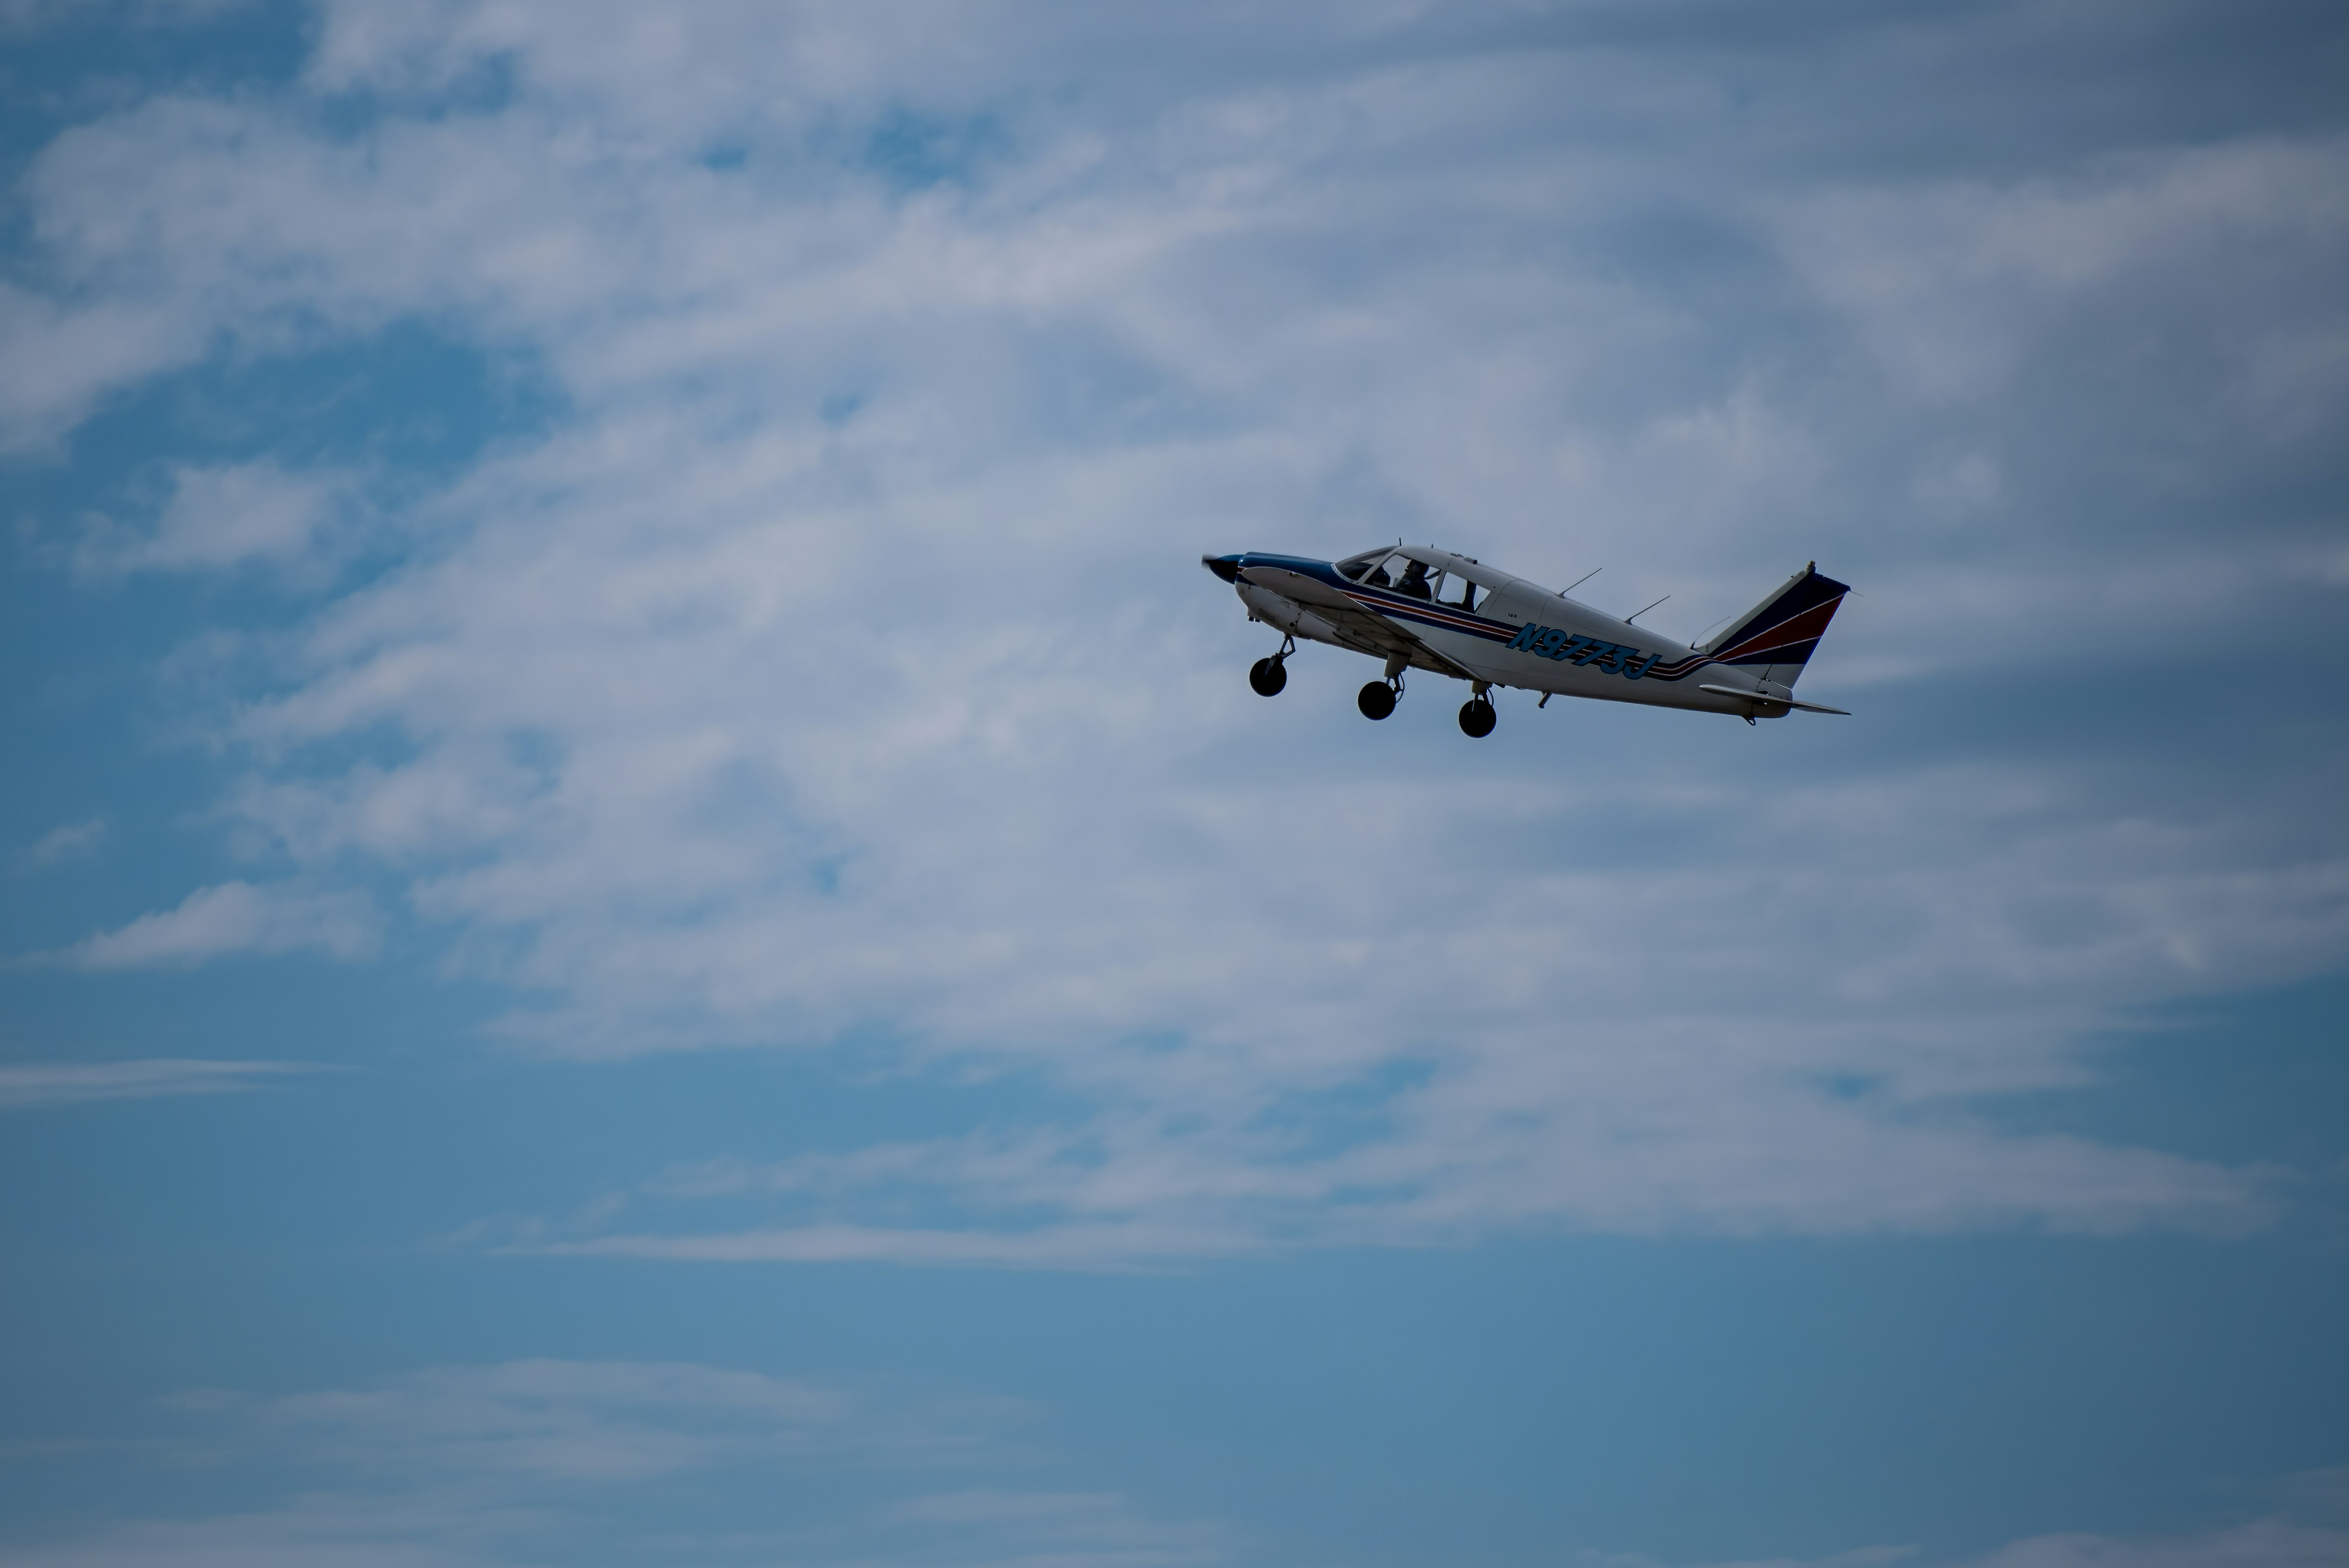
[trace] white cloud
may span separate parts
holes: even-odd
[[[642,1561],[1171,1564],[1223,1560],[1230,1533],[1205,1522],[1164,1519],[1123,1496],[1023,1485],[1053,1459],[1029,1438],[1036,1412],[1011,1401],[964,1396],[923,1398],[692,1364],[539,1360],[433,1368],[357,1387],[264,1398],[222,1390],[191,1392],[169,1402],[181,1436],[143,1449],[234,1483],[222,1491],[275,1501],[243,1512],[123,1524],[51,1545],[0,1547],[5,1568],[186,1568],[233,1563],[348,1563],[371,1568],[554,1562]],[[122,1451],[96,1455],[119,1484]]]
[[[95,1063],[58,1062],[16,1062],[0,1066],[0,1109],[120,1099],[231,1092],[262,1087],[271,1077],[317,1070],[313,1064],[269,1061],[225,1061],[181,1058],[149,1058]]]
[[[896,1518],[916,1525],[937,1527],[975,1545],[1009,1535],[1020,1542],[1020,1562],[1077,1563],[1129,1568],[1228,1561],[1235,1542],[1233,1532],[1206,1522],[1169,1522],[1145,1516],[1121,1494],[968,1490],[912,1499],[895,1510]],[[995,1552],[983,1545],[962,1562],[995,1560]]]
[[[2305,318],[2292,319],[2300,299],[2243,290],[2237,266],[2256,257],[2290,265],[2349,245],[2349,204],[2341,192],[2349,143],[2322,139],[2255,141],[2116,159],[2090,170],[2002,188],[1969,182],[1830,191],[1786,209],[1778,223],[1786,251],[1827,302],[1852,315],[1901,390],[1930,401],[1970,400],[2005,392],[2025,356],[2055,335],[2050,327],[2098,293],[2133,292],[2158,279],[2169,310],[2184,305],[2194,329],[2216,327],[2224,371],[2249,387],[2290,386],[2337,403],[2345,384],[2338,354],[2309,356]]]
[[[264,1440],[326,1449],[365,1470],[515,1475],[575,1482],[632,1481],[754,1455],[806,1457],[874,1436],[858,1429],[856,1403],[842,1393],[788,1379],[686,1364],[586,1363],[533,1359],[489,1367],[439,1368],[407,1376],[375,1388],[295,1395],[256,1403],[233,1399]],[[218,1396],[193,1396],[186,1402],[202,1409],[220,1403]]]
[[[542,1360],[433,1367],[347,1387],[265,1397],[224,1390],[191,1391],[166,1402],[172,1435],[88,1448],[86,1460],[119,1489],[128,1465],[200,1466],[211,1494],[244,1500],[240,1511],[121,1523],[50,1542],[0,1546],[4,1568],[198,1568],[317,1563],[381,1568],[613,1561],[1166,1565],[1270,1559],[1244,1531],[1213,1519],[1171,1515],[1144,1495],[1059,1483],[1070,1459],[1038,1441],[1039,1410],[1010,1401],[829,1383],[698,1364]],[[2349,1537],[2338,1522],[2340,1471],[2288,1479],[2282,1505],[2261,1518],[2169,1536],[2039,1535],[1960,1560],[1900,1544],[1874,1544],[1813,1559],[1744,1557],[1713,1568],[1890,1568],[1903,1563],[1967,1564],[1969,1568],[2316,1568],[2343,1562]],[[1588,1568],[1666,1568],[1653,1556],[1582,1550],[1557,1544]]]
[[[830,1224],[717,1234],[667,1235],[617,1234],[580,1242],[543,1243],[520,1249],[555,1253],[727,1263],[859,1263],[1096,1270],[1261,1251],[1265,1243],[1253,1230],[1133,1224],[1060,1225],[1017,1233],[968,1226],[941,1230]]]
[[[88,20],[96,14],[111,24],[183,26],[208,21],[249,6],[252,0],[0,0],[0,29],[31,33],[67,19]]]
[[[204,323],[169,300],[126,304],[104,301],[78,309],[66,308],[10,284],[0,281],[0,356],[11,367],[10,376],[0,379],[0,449],[36,448],[53,442],[88,413],[102,396],[131,382],[195,359],[203,345]]]
[[[0,1562],[11,1568],[482,1568],[501,1559],[461,1546],[416,1538],[438,1522],[406,1505],[389,1511],[325,1497],[264,1513],[134,1523],[55,1544],[0,1548]]]
[[[145,914],[115,930],[98,934],[47,957],[73,967],[99,971],[153,966],[191,965],[233,954],[276,954],[314,949],[339,958],[358,958],[372,951],[378,941],[378,921],[365,896],[346,891],[312,891],[279,884],[263,886],[234,881],[198,889],[171,910]]]
[[[71,130],[26,182],[42,252],[88,311],[152,312],[185,341],[289,351],[407,319],[543,362],[567,411],[545,438],[494,449],[413,511],[433,545],[319,606],[209,720],[243,771],[234,810],[302,868],[292,888],[224,884],[69,952],[93,968],[305,946],[362,953],[373,926],[347,879],[392,875],[467,969],[552,999],[505,1030],[550,1053],[895,1038],[914,1071],[1032,1075],[1084,1111],[771,1202],[747,1221],[642,1210],[554,1244],[665,1254],[1108,1260],[1305,1240],[1411,1241],[1541,1224],[1758,1230],[2255,1223],[2261,1174],[2081,1140],[2002,1133],[1982,1098],[2085,1082],[2072,1040],[2152,1002],[2316,972],[2349,958],[2349,849],[2282,776],[2118,795],[2097,758],[1876,749],[1900,715],[1753,731],[1671,715],[1509,707],[1495,742],[1460,744],[1432,679],[1375,731],[1350,716],[1347,660],[1308,654],[1278,704],[1249,697],[1237,673],[1266,646],[1193,561],[1206,545],[1335,550],[1407,531],[1554,581],[1604,563],[1593,599],[1624,609],[1670,589],[1691,633],[1810,555],[1858,582],[1812,684],[1991,683],[2234,634],[2309,556],[2297,524],[2234,531],[2077,529],[2030,447],[2039,423],[2101,360],[2043,348],[2119,299],[2187,342],[2221,346],[2232,405],[2170,389],[2204,439],[2247,441],[2266,387],[2328,387],[2323,354],[2260,369],[2285,325],[2339,326],[2337,145],[2266,140],[2105,160],[2054,175],[1890,183],[1721,162],[1721,106],[1673,101],[1679,143],[1595,132],[1656,119],[1655,88],[1574,53],[1438,46],[1398,23],[1373,57],[1320,12],[1262,21],[1262,72],[1199,67],[1180,27],[1110,94],[1052,96],[1062,32],[947,6],[912,31],[847,10],[332,6],[295,102],[165,98]],[[292,551],[315,535],[322,481],[255,466],[204,470],[155,540],[186,563]],[[996,126],[993,159],[925,186],[874,167],[867,139],[891,111]],[[382,118],[329,137],[300,92],[380,88]],[[24,428],[54,428],[96,382],[28,391]],[[2254,296],[2212,284],[2256,251],[2282,281]],[[2179,772],[2151,741],[2115,769],[2135,781]],[[892,1182],[934,1205],[920,1223],[883,1222]],[[2014,418],[1953,437],[1951,407]],[[459,90],[494,58],[511,94]],[[2260,428],[2299,462],[2314,438]],[[1908,528],[1920,505],[1970,526]]]
[[[2333,1568],[2349,1560],[2349,1530],[2278,1521],[2266,1521],[2190,1537],[2122,1539],[2083,1533],[2042,1536],[2012,1543],[1981,1560],[1979,1568]]]
[[[226,567],[254,559],[283,562],[303,555],[333,516],[342,481],[338,477],[290,473],[273,461],[263,461],[204,468],[180,467],[172,472],[173,494],[162,510],[154,531],[118,562],[122,566],[161,570]]]
[[[95,851],[103,842],[109,831],[108,820],[101,816],[72,823],[61,824],[27,847],[22,858],[32,866],[47,866]]]
[[[1912,1560],[1920,1554],[1915,1547],[1878,1545],[1855,1549],[1816,1559],[1776,1558],[1733,1561],[1713,1564],[1709,1568],[1871,1568]],[[1578,1554],[1579,1561],[1592,1568],[1662,1568],[1656,1560],[1635,1553],[1601,1553],[1587,1550]]]
[[[729,1161],[674,1173],[568,1227],[526,1226],[507,1239],[519,1250],[728,1263],[849,1261],[1094,1270],[1249,1253],[1274,1246],[1456,1243],[1499,1228],[1567,1224],[1601,1232],[1691,1228],[1736,1233],[1931,1230],[2019,1223],[2105,1233],[2159,1222],[2227,1231],[2261,1222],[2269,1206],[2257,1175],[2146,1150],[2114,1150],[2075,1138],[2016,1138],[1963,1119],[1842,1101],[1801,1085],[1743,1077],[1700,1096],[1684,1088],[1689,1075],[1718,1070],[1714,1049],[1651,1037],[1645,1083],[1577,1052],[1546,1067],[1509,1051],[1464,1052],[1429,1085],[1364,1098],[1381,1128],[1322,1152],[1330,1130],[1302,1096],[1236,1109],[1160,1087],[1154,1115],[1109,1114],[1081,1127],[874,1147],[759,1166]],[[823,1219],[710,1232],[702,1214],[753,1210]],[[953,1227],[905,1223],[906,1213],[954,1218]]]
[[[1984,1555],[1962,1558],[1964,1568],[2333,1568],[2349,1560],[2349,1532],[2337,1520],[2340,1471],[2318,1471],[2298,1479],[2301,1505],[2265,1518],[2198,1532],[2161,1536],[2118,1537],[2085,1532],[2052,1533],[2011,1542]],[[1713,1564],[1709,1568],[1875,1568],[1894,1563],[1961,1561],[1927,1557],[1913,1546],[1878,1545],[1813,1559],[1742,1559]],[[1578,1558],[1591,1568],[1664,1568],[1658,1560],[1641,1555],[1584,1551]]]
[[[336,471],[290,472],[272,459],[207,466],[177,465],[170,472],[171,491],[150,527],[132,526],[103,514],[87,515],[67,554],[76,571],[92,578],[137,572],[219,571],[255,564],[268,566],[291,586],[316,588],[324,583],[357,508],[353,476]]]

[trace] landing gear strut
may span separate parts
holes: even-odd
[[[1284,689],[1286,683],[1285,659],[1296,649],[1293,636],[1285,636],[1281,648],[1273,655],[1257,661],[1249,671],[1249,684],[1257,695],[1268,697],[1277,695]]]

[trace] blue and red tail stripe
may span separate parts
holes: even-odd
[[[1817,573],[1814,563],[1773,600],[1754,611],[1716,642],[1716,649],[1707,655],[1713,662],[1730,665],[1800,665],[1806,662],[1850,586]]]

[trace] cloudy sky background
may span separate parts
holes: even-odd
[[[0,1563],[988,1563],[2293,1564],[2349,1562],[2349,23],[2295,5],[1329,6],[195,5],[0,6],[0,478],[10,759],[0,798],[0,1199],[10,1266],[0,1296]],[[1242,679],[1272,642],[1195,563],[1203,550],[1341,553],[1404,536],[1557,584],[1693,641],[1807,560],[1855,585],[1803,689],[1857,716],[1761,724],[1503,696],[1498,733],[1471,743],[1431,676],[1378,727],[1352,710],[1366,662],[1309,648],[1269,703]]]

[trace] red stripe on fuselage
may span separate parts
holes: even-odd
[[[1450,606],[1400,596],[1393,600],[1382,600],[1350,587],[1340,591],[1361,607],[1383,614],[1395,614],[1424,618],[1451,629],[1468,632],[1490,637],[1498,634],[1496,625]]]

